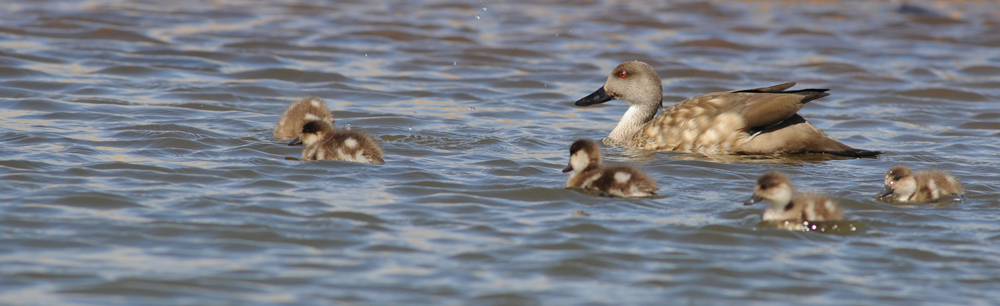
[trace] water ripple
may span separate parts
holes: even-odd
[[[397,3],[193,2],[12,2],[0,15],[0,154],[0,302],[7,304],[376,304],[481,305],[723,303],[805,302],[814,304],[987,303],[1000,299],[994,288],[1000,274],[997,172],[1000,85],[996,3],[859,2],[855,3],[713,2],[471,3],[429,0]],[[799,113],[836,139],[859,148],[887,151],[878,159],[715,157],[603,147],[605,163],[640,166],[660,183],[661,197],[618,200],[564,188],[569,143],[579,138],[600,139],[612,129],[626,108],[620,101],[581,109],[571,104],[605,82],[608,70],[625,59],[650,62],[664,81],[664,105],[703,93],[799,81],[798,88],[830,88],[831,96],[808,103]],[[325,99],[335,115],[337,128],[368,132],[385,148],[387,165],[375,166],[336,161],[300,162],[301,148],[271,139],[270,131],[287,104],[309,94]],[[824,193],[840,201],[847,219],[809,231],[789,231],[759,220],[763,206],[743,206],[761,172],[782,170],[795,180],[797,189]],[[953,172],[967,187],[965,203],[934,206],[886,203],[874,199],[887,168],[898,163]]]

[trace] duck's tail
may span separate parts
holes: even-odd
[[[840,151],[831,151],[817,152],[839,156],[857,158],[876,158],[884,152],[880,151],[875,151],[869,150],[855,149],[851,148],[850,150]]]
[[[822,153],[844,157],[859,158],[873,158],[883,153],[882,151],[877,151],[858,149],[853,148],[830,138],[824,137],[816,139],[812,147],[818,150],[810,150],[810,153]]]

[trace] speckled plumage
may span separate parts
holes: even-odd
[[[305,144],[302,156],[302,161],[312,161],[325,159],[332,160],[339,160],[380,165],[384,163],[382,148],[369,136],[355,131],[336,131],[331,123],[320,120],[314,120],[303,125],[300,136],[292,141],[289,145]]]
[[[795,113],[808,102],[827,96],[826,89],[808,89],[792,91],[784,91],[796,84],[791,82],[768,87],[736,91],[709,93],[684,100],[656,114],[662,106],[662,84],[657,72],[648,64],[637,61],[628,61],[615,68],[602,88],[575,103],[580,107],[615,100],[624,100],[630,107],[619,123],[604,141],[606,144],[658,151],[674,151],[712,155],[738,154],[759,155],[809,153],[827,153],[836,155],[857,157],[876,156],[881,152],[854,149],[830,138],[822,131]]]
[[[822,195],[814,194],[794,194],[790,180],[783,174],[779,172],[769,172],[760,177],[755,187],[754,195],[744,203],[748,206],[760,201],[764,200],[771,202],[762,215],[762,221],[786,221],[795,222],[808,221],[812,222],[841,220],[843,216],[840,206],[833,200]]]
[[[324,101],[316,97],[307,97],[291,104],[286,110],[277,123],[273,132],[273,137],[277,140],[289,140],[299,136],[302,126],[309,121],[318,120],[326,121],[330,123],[334,123],[334,118]]]
[[[956,200],[960,201],[964,193],[964,189],[957,178],[946,172],[933,170],[914,172],[908,167],[904,165],[897,165],[892,167],[887,171],[884,182],[884,188],[876,197],[883,198],[892,195],[895,202],[932,202],[941,199]]]
[[[573,143],[570,148],[570,158],[569,165],[562,172],[571,172],[566,184],[566,188],[579,188],[599,191],[621,197],[643,197],[657,195],[658,188],[655,182],[640,170],[630,166],[617,166],[601,167],[601,155],[600,148],[593,141],[582,139]]]

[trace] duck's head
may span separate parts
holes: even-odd
[[[904,165],[895,165],[888,170],[885,177],[883,190],[877,194],[877,198],[887,197],[894,194],[898,199],[906,200],[917,190],[916,182],[911,169]]]
[[[565,173],[573,171],[580,172],[594,168],[598,168],[601,163],[601,154],[598,145],[593,141],[585,139],[580,139],[573,143],[570,148],[570,158],[568,166],[561,172]]]
[[[771,202],[771,206],[779,207],[791,205],[792,191],[792,187],[788,178],[780,172],[773,171],[765,174],[759,178],[755,187],[754,193],[751,198],[744,202],[745,205],[751,205],[764,200]],[[787,206],[786,210],[791,208]]]
[[[326,121],[331,123],[335,123],[335,120],[333,116],[329,111],[324,101],[316,97],[308,97],[301,102],[308,102],[308,104],[302,103],[306,108],[304,118],[306,121],[319,120]]]
[[[649,65],[640,61],[627,61],[617,66],[610,74],[604,86],[593,93],[577,101],[574,105],[581,106],[587,106],[606,102],[612,100],[621,100],[627,102],[630,106],[639,105],[655,105],[659,108],[662,98],[662,82],[656,71]]]
[[[320,120],[314,120],[306,123],[302,126],[300,136],[292,140],[289,144],[289,146],[293,146],[302,144],[309,146],[319,141],[329,134],[334,132],[333,124],[328,121]]]

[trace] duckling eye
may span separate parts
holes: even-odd
[[[619,73],[619,77],[621,78],[625,78],[627,75],[626,71],[622,71]]]

